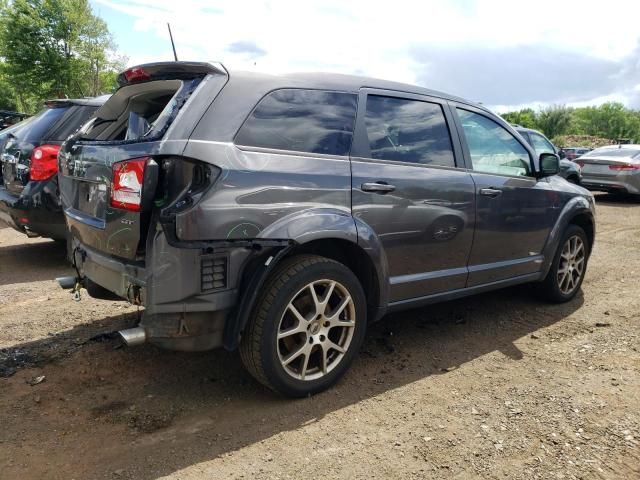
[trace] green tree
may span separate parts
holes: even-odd
[[[636,112],[626,109],[621,103],[611,102],[595,107],[588,107],[576,109],[574,116],[574,127],[575,133],[579,134],[590,135],[614,139],[625,138],[636,139],[640,139],[640,115]]]
[[[573,110],[563,105],[554,105],[541,109],[537,116],[537,124],[540,130],[544,132],[547,137],[552,138],[566,133],[569,131],[572,121],[572,116]]]
[[[538,128],[537,125],[536,113],[533,109],[529,108],[525,108],[518,111],[510,112],[506,113],[502,115],[503,119],[509,123],[516,124],[526,128],[530,128],[534,129]]]
[[[87,0],[15,0],[0,7],[0,56],[3,60],[3,71],[14,86],[16,102],[19,108],[31,112],[37,109],[43,99],[51,97],[74,97],[92,95],[111,91],[114,87],[113,76],[108,73],[121,66],[116,56],[112,38],[104,21],[94,15]]]

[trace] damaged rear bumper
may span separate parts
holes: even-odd
[[[168,239],[161,228],[147,244],[147,253],[144,263],[127,262],[86,247],[73,236],[70,243],[70,257],[83,277],[128,301],[145,307],[139,327],[143,329],[146,341],[166,349],[189,351],[207,350],[223,346],[234,348],[239,330],[235,324],[238,314],[242,314],[242,282],[245,271],[253,267],[257,258],[279,246],[283,242],[265,241],[263,246],[255,242],[204,242],[183,247],[174,238]]]

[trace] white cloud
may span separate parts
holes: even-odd
[[[181,59],[220,61],[230,68],[253,69],[270,72],[321,70],[368,75],[412,83],[423,80],[424,65],[410,53],[414,47],[427,46],[431,49],[464,49],[468,47],[492,49],[527,47],[547,48],[551,52],[560,50],[617,62],[624,61],[634,50],[640,38],[637,22],[640,17],[640,2],[614,1],[540,0],[534,3],[507,1],[458,0],[454,1],[429,1],[387,0],[383,2],[359,0],[266,0],[244,1],[221,0],[214,2],[195,0],[95,0],[101,4],[131,16],[142,41],[153,41],[159,43],[157,58],[129,56],[132,63],[172,58],[167,36],[166,22],[170,21]],[[238,43],[252,45],[264,53],[256,57],[229,46]],[[127,55],[127,45],[119,45]],[[465,92],[453,92],[464,96]]]

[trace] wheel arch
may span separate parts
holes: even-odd
[[[367,301],[367,312],[368,322],[376,321],[384,315],[389,296],[389,283],[386,257],[380,241],[370,227],[344,211],[324,208],[304,211],[288,217],[283,218],[260,233],[260,237],[256,241],[264,240],[285,239],[290,243],[286,246],[258,251],[247,264],[242,275],[241,287],[236,309],[226,322],[224,336],[224,347],[230,350],[237,348],[240,335],[246,327],[260,290],[276,265],[286,258],[299,254],[314,254],[335,260],[343,264],[354,273],[362,285]]]
[[[589,253],[591,252],[595,239],[595,218],[592,204],[585,197],[573,197],[565,206],[561,212],[557,220],[548,237],[547,242],[543,250],[544,258],[541,274],[541,279],[545,278],[551,266],[556,251],[558,247],[564,232],[568,226],[572,224],[580,226],[586,232],[589,242]]]
[[[302,244],[298,244],[288,252],[287,257],[299,254],[313,254],[334,260],[344,265],[351,270],[361,283],[367,302],[367,318],[371,321],[377,320],[380,316],[380,306],[386,304],[385,292],[381,285],[380,275],[370,255],[359,244],[340,238],[321,238]]]

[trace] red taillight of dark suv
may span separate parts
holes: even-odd
[[[149,156],[140,158],[117,162],[112,165],[112,177],[110,203],[111,207],[135,212],[139,212],[141,208],[142,198],[142,192],[144,180],[144,175]]]
[[[57,156],[61,146],[55,145],[40,145],[33,150],[31,156],[29,179],[33,181],[42,181],[47,180],[58,172],[58,165]]]

